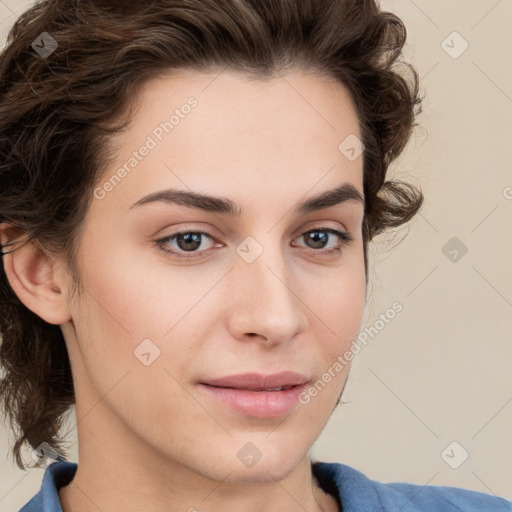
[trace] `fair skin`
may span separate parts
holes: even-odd
[[[199,104],[103,198],[92,201],[79,238],[78,263],[86,293],[72,298],[70,277],[60,257],[46,257],[26,246],[3,258],[10,282],[23,303],[46,321],[62,326],[75,382],[79,464],[73,483],[59,490],[63,512],[101,512],[247,511],[338,511],[336,500],[318,486],[311,472],[310,449],[325,426],[343,390],[349,367],[344,367],[314,398],[275,418],[255,418],[230,409],[203,392],[198,381],[247,372],[270,374],[288,370],[305,374],[313,384],[348,349],[359,332],[365,304],[365,277],[361,228],[364,210],[362,203],[352,199],[323,209],[297,214],[294,210],[299,202],[348,182],[363,195],[362,156],[350,162],[337,147],[350,134],[360,135],[357,116],[344,87],[331,79],[298,70],[270,80],[251,80],[235,72],[211,73],[184,72],[149,82],[135,101],[137,108],[128,130],[114,139],[120,153],[98,184],[103,185],[157,127],[193,95]],[[243,210],[239,218],[160,201],[129,208],[147,194],[171,188],[228,198]],[[202,237],[200,247],[189,253],[177,239],[166,241],[166,249],[197,256],[188,260],[164,252],[153,242],[179,231],[208,231],[214,238]],[[148,337],[160,349],[160,356],[146,367],[133,352]],[[338,236],[319,230],[326,239],[324,246],[307,239],[306,232],[326,227],[350,233],[354,240],[348,245]],[[264,249],[250,264],[235,251],[249,235]],[[242,464],[236,453],[250,441],[263,455],[252,468]],[[325,253],[331,248],[342,246],[341,252]],[[9,238],[4,229],[2,243]]]

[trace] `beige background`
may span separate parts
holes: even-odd
[[[420,73],[422,90],[427,94],[419,121],[422,125],[393,169],[396,176],[421,186],[426,197],[422,212],[395,236],[383,237],[374,250],[369,303],[363,327],[377,326],[377,332],[354,361],[342,404],[334,414],[311,452],[316,459],[346,463],[381,481],[406,481],[422,484],[459,486],[512,498],[512,271],[512,174],[510,152],[512,144],[512,0],[399,0],[382,2],[383,7],[401,16],[410,34],[404,53]],[[40,468],[22,472],[13,464],[7,448],[12,444],[7,432],[0,431],[0,512],[15,512],[39,489],[43,473]],[[0,36],[3,41],[7,29],[32,1],[0,0]],[[453,262],[443,253],[443,246],[454,236],[469,249],[459,261]],[[469,453],[467,461],[453,470],[440,455],[453,440],[462,446],[449,453],[456,462],[462,448]],[[404,309],[382,328],[376,322],[398,300]],[[452,53],[462,49],[463,37],[470,47],[455,59],[443,49],[448,45]],[[78,461],[76,448],[70,454],[71,460]],[[73,426],[72,410],[67,424]]]

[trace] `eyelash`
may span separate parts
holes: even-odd
[[[209,250],[199,252],[195,251],[190,252],[191,255],[186,255],[180,252],[166,248],[168,242],[180,235],[189,234],[191,233],[205,236],[213,240],[216,240],[210,233],[200,230],[184,230],[173,233],[161,239],[155,240],[154,243],[159,249],[168,254],[181,258],[190,259],[202,257],[197,255],[205,252],[209,252]],[[306,231],[299,236],[301,237],[306,234],[317,231],[323,231],[338,236],[342,241],[341,246],[325,250],[326,249],[315,249],[309,248],[308,253],[316,255],[328,255],[340,252],[344,246],[349,245],[354,241],[353,237],[347,232],[339,231],[332,228],[320,226]]]

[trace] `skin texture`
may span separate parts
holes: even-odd
[[[337,147],[350,134],[360,135],[357,115],[343,86],[329,78],[296,69],[271,80],[251,80],[236,72],[208,73],[179,72],[149,82],[134,101],[136,108],[129,129],[114,140],[119,153],[98,185],[102,186],[170,113],[193,96],[199,104],[103,198],[93,200],[81,230],[78,262],[86,293],[72,298],[70,278],[61,259],[42,255],[28,246],[3,258],[11,284],[22,301],[46,321],[62,326],[75,381],[79,464],[73,483],[59,490],[64,512],[163,511],[337,511],[335,499],[319,488],[311,473],[309,453],[340,398],[350,367],[345,367],[306,405],[298,404],[290,414],[264,419],[248,417],[214,401],[199,388],[197,381],[248,372],[269,374],[289,370],[305,374],[315,383],[358,335],[366,302],[362,235],[363,205],[355,200],[307,214],[295,215],[292,208],[301,200],[349,181],[363,196],[362,157],[350,162]],[[170,187],[230,198],[244,210],[240,218],[160,202],[128,208],[141,197]],[[204,237],[191,260],[167,254],[153,242],[181,230],[207,230],[214,238]],[[327,235],[326,249],[342,245],[342,251],[324,255],[303,233],[323,226],[349,232],[354,239],[349,245],[335,235]],[[235,249],[250,235],[264,250],[251,264],[238,255]],[[144,339],[151,339],[161,354],[147,367],[133,353]],[[263,455],[252,468],[241,463],[236,453],[251,441]],[[175,238],[166,248],[187,254]],[[8,239],[8,230],[2,230],[2,243]]]

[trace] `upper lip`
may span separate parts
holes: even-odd
[[[308,381],[308,377],[302,374],[287,371],[269,375],[254,373],[239,374],[220,378],[203,381],[200,382],[211,386],[244,389],[255,389],[253,388],[269,389],[286,386],[291,386],[304,384]]]

